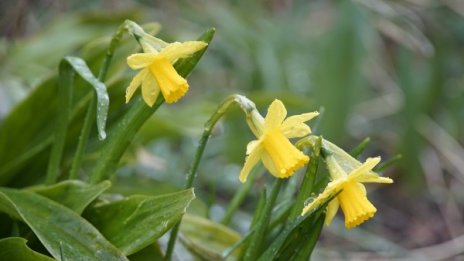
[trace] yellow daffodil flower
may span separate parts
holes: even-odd
[[[138,53],[130,55],[127,59],[128,66],[135,70],[141,69],[132,80],[126,91],[126,103],[129,101],[139,86],[141,85],[143,99],[149,106],[153,106],[158,96],[160,91],[164,97],[167,103],[172,103],[178,101],[188,90],[189,86],[186,80],[178,74],[173,65],[178,59],[187,57],[200,50],[206,47],[207,43],[200,41],[176,42],[168,44],[158,40],[158,43],[164,46],[158,50],[148,44],[143,44],[145,53]]]
[[[318,115],[317,112],[306,113],[285,118],[287,114],[286,108],[280,100],[274,100],[268,109],[267,118],[263,118],[256,110],[251,113],[252,115],[249,124],[251,130],[258,139],[250,142],[247,147],[247,157],[243,168],[240,173],[240,181],[245,182],[252,168],[261,160],[268,171],[277,178],[287,178],[292,175],[298,169],[303,166],[309,161],[309,157],[305,155],[292,144],[289,140],[291,138],[301,137],[311,133],[310,127],[304,123]]]
[[[342,169],[333,156],[329,155],[326,160],[332,180],[321,194],[316,197],[313,201],[304,207],[302,214],[303,215],[325,203],[329,198],[335,196],[328,204],[325,222],[326,226],[330,224],[341,205],[345,218],[345,226],[349,229],[357,226],[374,216],[377,210],[367,198],[366,193],[366,189],[362,183],[393,183],[392,179],[379,176],[371,171],[380,161],[380,157],[372,158],[368,158],[364,164],[353,170],[348,174]]]

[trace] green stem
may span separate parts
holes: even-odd
[[[104,60],[101,68],[99,72],[98,78],[100,81],[104,81],[106,78],[107,73],[112,60],[116,46],[119,45],[120,39],[121,38],[117,38],[117,33],[113,38],[110,44],[110,46],[108,50]]]
[[[289,216],[289,220],[293,220],[297,218],[300,214],[304,206],[304,203],[307,198],[309,198],[314,191],[314,187],[315,179],[318,167],[321,147],[322,138],[318,137],[314,145],[308,145],[311,149],[310,161],[307,166],[301,187],[300,186],[300,191],[297,195],[296,201]]]
[[[268,227],[271,216],[273,206],[276,200],[280,190],[280,188],[283,182],[283,179],[276,179],[272,188],[269,198],[266,202],[264,209],[258,223],[257,224],[256,229],[246,250],[244,258],[245,261],[253,261],[257,259],[264,237],[264,233]]]
[[[237,103],[244,109],[246,113],[254,108],[254,104],[247,99],[243,96],[237,95],[231,95],[224,100],[218,107],[210,118],[206,123],[195,154],[195,157],[189,170],[187,174],[187,180],[186,184],[184,188],[187,189],[192,187],[196,176],[197,170],[205,149],[207,143],[214,127],[219,120],[229,109],[233,105]],[[179,228],[181,221],[179,221],[173,228],[171,232],[165,256],[165,260],[171,260],[176,241]],[[246,106],[253,105],[250,107]]]
[[[178,222],[172,229],[170,234],[170,238],[169,239],[164,260],[168,261],[171,260],[173,253],[173,252],[177,238],[178,230],[179,232],[181,222]]]
[[[58,92],[59,98],[59,107],[62,111],[58,113],[56,126],[54,136],[54,141],[47,169],[46,184],[51,184],[55,183],[59,174],[59,168],[65,143],[66,133],[68,125],[68,120],[70,112],[70,106],[72,98],[72,89],[74,74],[74,72],[65,60],[61,60],[59,67]]]
[[[251,189],[258,175],[262,170],[262,167],[259,168],[255,167],[252,172],[249,176],[245,184],[239,188],[230,202],[226,211],[223,218],[222,217],[221,223],[224,225],[228,225],[236,211],[244,200],[246,196]]]
[[[90,134],[91,129],[93,125],[93,117],[96,111],[95,94],[91,92],[91,98],[89,104],[84,121],[84,122],[79,139],[78,144],[74,158],[72,163],[71,170],[69,175],[69,179],[76,179],[81,165],[85,149],[87,145]]]

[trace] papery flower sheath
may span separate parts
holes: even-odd
[[[173,65],[178,59],[187,57],[200,50],[206,47],[207,43],[200,41],[176,42],[168,44],[158,39],[158,44],[162,46],[160,50],[147,44],[143,45],[145,53],[138,53],[130,55],[127,59],[128,66],[134,70],[141,69],[134,77],[126,91],[126,103],[129,101],[139,86],[141,85],[143,99],[149,106],[153,106],[160,92],[160,90],[167,103],[174,103],[184,96],[188,90],[189,86],[186,80],[178,74]]]
[[[338,210],[339,206],[342,208],[345,218],[345,226],[350,229],[359,225],[374,216],[377,210],[367,198],[366,193],[366,189],[362,183],[393,183],[392,179],[379,176],[371,171],[380,161],[380,157],[373,158],[369,158],[360,166],[352,171],[348,174],[343,170],[333,156],[329,155],[326,160],[332,180],[327,186],[324,191],[320,194],[310,203],[303,208],[302,215],[318,207],[332,197],[336,196],[328,203],[325,221],[326,226],[330,224]]]
[[[261,160],[268,171],[274,176],[278,178],[287,178],[292,175],[298,169],[303,166],[309,161],[309,157],[305,155],[292,144],[289,140],[291,138],[303,137],[311,133],[310,127],[304,123],[318,115],[318,112],[306,113],[289,117],[286,119],[287,112],[285,107],[281,101],[276,99],[270,105],[265,119],[256,111],[253,112],[249,123],[250,128],[254,134],[258,139],[250,142],[247,146],[247,156],[243,167],[240,173],[240,181],[245,182],[252,168]]]

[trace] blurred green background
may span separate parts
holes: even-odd
[[[159,36],[168,41],[193,39],[209,27],[216,27],[217,33],[207,53],[189,79],[191,90],[185,99],[172,106],[165,106],[145,125],[127,156],[120,171],[121,188],[133,182],[143,191],[159,193],[181,187],[204,123],[219,102],[229,94],[243,94],[254,100],[263,114],[272,99],[279,98],[287,105],[290,114],[299,113],[320,109],[323,113],[316,132],[349,150],[368,136],[372,139],[363,157],[380,155],[385,161],[401,153],[402,159],[383,174],[396,180],[394,185],[375,188],[370,197],[379,210],[376,217],[359,228],[346,232],[340,220],[325,230],[313,259],[361,259],[426,256],[435,261],[464,255],[464,87],[464,1],[454,0],[439,1],[425,0],[390,1],[372,0],[342,1],[241,0],[219,1],[208,0],[194,1],[103,1],[3,0],[0,4],[0,120],[33,89],[57,73],[59,60],[65,55],[72,54],[83,56],[92,68],[98,67],[109,39],[119,25],[127,18],[142,23],[158,21],[163,26]],[[223,214],[224,206],[239,186],[238,173],[243,162],[246,144],[252,137],[238,108],[228,114],[211,139],[200,169],[197,193],[207,207],[207,215],[216,220]],[[126,46],[118,50],[106,84],[126,87],[133,74],[124,64],[125,57],[135,50],[136,42],[128,40]],[[248,227],[238,219],[254,208],[252,196],[233,225],[240,231]],[[122,104],[124,96],[114,96],[111,103]],[[147,185],[147,178],[158,186]]]

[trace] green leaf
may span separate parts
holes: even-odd
[[[371,138],[367,137],[362,141],[357,145],[357,146],[350,150],[349,154],[355,158],[359,157],[364,151],[369,143]]]
[[[164,261],[164,257],[160,246],[156,243],[148,246],[141,250],[136,253],[133,254],[128,257],[130,261]]]
[[[221,256],[223,251],[240,240],[240,235],[236,232],[221,224],[216,223],[204,218],[186,214],[182,220],[180,230],[182,234],[180,238],[183,244],[191,251],[208,260],[222,260]],[[236,260],[238,257],[238,249],[226,260]]]
[[[289,223],[279,235],[274,239],[272,243],[259,258],[258,261],[279,260],[308,260],[321,233],[325,218],[325,210],[327,205],[338,193],[329,198],[322,204],[309,214],[298,218]]]
[[[55,83],[56,79],[50,79],[39,86],[24,100],[15,107],[2,122],[0,126],[0,185],[7,183],[17,174],[19,169],[24,166],[27,161],[42,151],[51,143],[52,124],[44,124],[50,121],[50,116],[55,114],[55,108],[57,108],[57,99],[50,99],[50,97],[56,96],[57,89]],[[21,133],[20,138],[13,138],[18,137],[17,133]],[[28,168],[33,168],[29,163]]]
[[[81,214],[88,205],[112,185],[109,181],[105,181],[98,184],[88,184],[84,182],[77,180],[68,180],[53,185],[47,186],[40,186],[28,188],[28,190],[39,194],[55,201],[73,210],[78,214]]]
[[[47,172],[46,183],[51,184],[55,183],[59,173],[59,169],[66,140],[66,136],[72,108],[72,98],[74,78],[74,73],[76,72],[95,89],[97,100],[97,125],[99,132],[99,139],[105,139],[106,137],[105,128],[109,104],[109,97],[105,86],[101,81],[97,79],[89,69],[85,61],[78,57],[68,56],[61,60],[59,67],[58,94],[60,109],[56,120],[54,134],[54,139]]]
[[[174,67],[179,74],[180,75],[185,78],[192,72],[194,68],[197,64],[202,56],[206,52],[207,48],[203,48],[203,49],[195,53],[191,56],[187,58],[181,59],[175,63]],[[198,41],[202,41],[208,43],[209,45],[214,36],[215,32],[215,28],[210,28],[201,36],[198,39]]]
[[[109,98],[106,86],[100,80],[95,77],[88,67],[85,61],[78,57],[68,56],[63,59],[73,68],[73,70],[78,74],[88,83],[94,88],[96,94],[97,100],[97,110],[96,121],[100,139],[105,139],[106,137],[105,127],[108,113],[109,102]]]
[[[184,191],[158,196],[150,196],[136,195],[128,197],[122,200],[88,208],[84,214],[90,222],[94,224],[105,237],[122,251],[124,254],[129,255],[134,253],[153,243],[179,221],[185,212],[187,207],[194,198],[193,188]]]
[[[41,254],[30,249],[26,244],[27,240],[23,238],[17,237],[10,237],[8,238],[0,239],[0,257],[4,258],[7,257],[9,261],[53,261],[53,259],[47,256]]]
[[[25,222],[34,232],[38,238],[53,257],[59,260],[128,260],[125,256],[102,236],[91,224],[71,210],[45,197],[31,192],[5,188],[0,188],[0,211],[6,212],[12,216]]]
[[[288,225],[279,235],[259,258],[258,261],[281,260],[308,260],[318,239],[324,223],[325,216],[322,212],[323,208],[320,208],[319,210],[303,218],[299,218]]]

